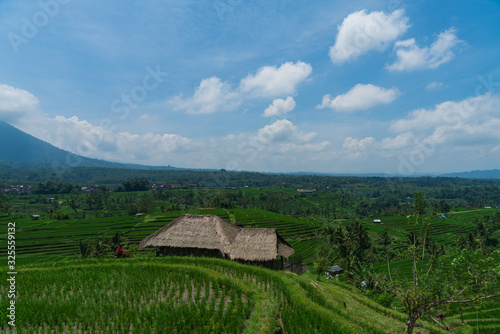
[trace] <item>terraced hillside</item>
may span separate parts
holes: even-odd
[[[405,325],[405,315],[382,306],[366,298],[351,287],[333,280],[317,282],[309,275],[297,276],[284,272],[278,272],[219,259],[166,257],[162,258],[143,258],[58,261],[52,264],[39,264],[24,266],[17,271],[16,326],[18,333],[227,333],[403,333]],[[430,323],[422,322],[423,333],[441,333],[441,329]],[[6,333],[11,333],[5,317],[0,317],[0,328]],[[6,310],[9,300],[3,297],[0,301],[1,309]],[[0,295],[5,296],[8,288],[1,284]]]
[[[113,260],[110,253],[99,260],[74,261],[78,240],[88,240],[119,231],[126,234],[131,244],[137,244],[146,236],[185,213],[214,214],[243,227],[274,227],[292,245],[307,265],[314,262],[317,243],[315,233],[319,226],[316,221],[281,215],[269,211],[249,209],[205,209],[154,214],[139,218],[128,216],[93,219],[76,219],[60,220],[44,218],[35,221],[25,216],[0,216],[0,223],[16,222],[16,260],[19,270],[20,319],[28,319],[23,332],[61,332],[161,332],[160,323],[165,322],[174,328],[193,328],[193,313],[205,324],[193,332],[274,332],[301,333],[321,332],[332,333],[324,328],[340,328],[338,332],[367,333],[403,332],[405,316],[393,310],[385,308],[362,295],[352,286],[336,281],[324,281],[319,284],[310,272],[300,277],[280,272],[270,272],[259,268],[242,266],[237,263],[212,259],[176,258],[153,259],[153,254],[147,251],[132,259]],[[462,319],[469,325],[463,328],[465,333],[500,333],[500,305],[498,299],[464,307],[461,316],[458,309],[450,310],[445,321],[461,327]],[[456,235],[471,229],[475,218],[495,214],[498,208],[450,213],[445,220],[431,215],[431,239],[448,245],[454,242]],[[388,229],[393,236],[403,239],[408,228],[405,217],[381,217],[382,225],[375,224],[369,219],[362,220],[374,239],[380,231]],[[411,264],[407,260],[391,262],[391,268],[403,275],[411,275]],[[135,323],[128,327],[112,327],[122,320],[120,312],[124,312],[123,319]],[[296,323],[295,317],[306,318],[309,325],[303,328]],[[0,235],[0,248],[6,247],[6,228]],[[163,313],[172,314],[180,322],[163,318]],[[424,327],[439,333],[439,328],[424,323]],[[140,295],[131,298],[128,292],[137,290]],[[23,300],[24,291],[29,296],[43,296]],[[386,262],[374,267],[386,270]],[[351,221],[343,220],[336,223],[345,226]],[[121,304],[126,311],[115,311]],[[75,315],[58,318],[67,312]],[[153,294],[147,288],[157,294],[164,293],[163,298]],[[173,304],[161,304],[168,300],[173,300]],[[82,282],[87,282],[95,288],[89,288]],[[182,287],[192,284],[192,290]],[[232,313],[225,312],[233,306]],[[105,320],[111,316],[111,324]],[[6,260],[5,253],[0,258]],[[198,274],[205,278],[195,278]],[[87,316],[97,321],[89,321]]]
[[[493,299],[483,303],[472,305],[468,305],[463,307],[461,316],[458,311],[457,314],[450,318],[458,322],[463,320],[466,323],[477,333],[500,333],[500,299]]]
[[[445,310],[446,322],[448,325],[453,324],[467,324],[470,332],[474,333],[491,334],[500,333],[500,298],[493,298],[467,304],[457,304],[451,305]],[[411,260],[395,260],[390,263],[392,275],[396,275],[405,277],[411,279],[412,275],[412,268],[413,264]],[[378,272],[387,273],[387,263],[376,263],[373,268]],[[424,268],[428,268],[429,262],[424,262]]]
[[[464,211],[456,211],[448,213],[445,218],[441,218],[440,215],[432,215],[426,214],[420,218],[429,220],[429,237],[433,242],[449,246],[455,245],[459,234],[470,232],[474,229],[474,221],[485,216],[493,216],[500,211],[497,207],[490,209],[480,209]],[[376,217],[381,219],[382,224],[374,224],[372,218],[367,218],[359,220],[369,229],[371,238],[376,239],[379,233],[387,229],[391,235],[399,239],[404,239],[406,235],[410,232],[411,228],[405,216],[390,216],[388,217]],[[348,224],[351,220],[339,220],[336,224],[344,226]],[[422,224],[417,227],[421,228]]]
[[[212,214],[218,215],[222,218],[245,227],[274,227],[296,250],[297,254],[301,255],[305,263],[312,263],[315,259],[316,240],[314,233],[318,226],[317,224],[306,220],[277,214],[263,210],[243,209],[226,210],[222,209],[208,209],[204,210],[174,211],[167,213],[147,216],[139,219],[134,216],[128,216],[92,219],[72,219],[64,220],[48,219],[32,220],[28,217],[18,218],[9,216],[0,218],[0,222],[16,222],[16,252],[18,264],[22,264],[72,259],[77,251],[78,240],[89,240],[97,238],[105,234],[111,235],[118,231],[126,234],[130,244],[138,244],[142,239],[185,213]],[[0,235],[0,247],[6,247],[6,231]]]
[[[104,234],[112,234],[118,231],[126,234],[131,244],[137,244],[145,237],[185,213],[206,214],[213,214],[218,215],[222,218],[245,227],[274,227],[294,248],[303,259],[304,264],[308,265],[315,261],[317,241],[315,235],[319,225],[316,221],[287,216],[263,210],[249,209],[205,209],[201,210],[177,211],[146,216],[138,219],[134,216],[126,216],[90,219],[75,219],[61,220],[44,218],[39,220],[33,220],[25,216],[20,217],[8,216],[0,217],[0,222],[16,222],[17,243],[16,244],[18,260],[20,264],[73,258],[77,250],[78,241],[97,238]],[[473,222],[476,217],[481,217],[485,215],[494,215],[499,209],[484,209],[466,212],[450,212],[445,219],[441,219],[437,216],[428,216],[431,223],[430,232],[430,237],[434,242],[450,245],[456,242],[457,235],[471,230],[474,226]],[[373,224],[371,219],[359,220],[369,228],[371,237],[375,240],[380,232],[388,229],[391,235],[403,240],[410,229],[405,217],[399,216],[391,217],[381,217],[383,224]],[[5,247],[6,239],[6,231],[0,231],[0,247]],[[346,225],[350,220],[339,220],[337,225]]]

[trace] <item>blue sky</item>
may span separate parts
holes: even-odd
[[[0,2],[0,119],[56,146],[84,156],[121,162],[184,167],[279,172],[305,171],[344,173],[385,173],[411,175],[500,168],[500,3],[493,1],[316,1],[257,1],[250,3],[239,0],[196,1],[106,1],[38,0]]]

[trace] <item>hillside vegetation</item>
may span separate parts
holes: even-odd
[[[277,333],[402,333],[405,326],[405,314],[386,308],[363,296],[351,286],[332,280],[314,281],[311,275],[296,276],[290,273],[273,271],[219,259],[170,257],[164,258],[142,258],[107,260],[60,261],[50,264],[30,265],[18,270],[17,281],[17,329],[19,333],[136,333]],[[442,332],[437,326],[422,321],[423,333]],[[8,332],[5,317],[1,317],[0,328]],[[8,300],[1,299],[1,310],[6,310]],[[6,296],[7,288],[2,285],[0,294]]]
[[[500,211],[497,206],[500,196],[500,188],[489,183],[473,184],[466,180],[454,184],[423,178],[406,181],[388,190],[386,181],[378,178],[321,178],[304,176],[294,180],[309,181],[306,191],[285,187],[206,189],[188,181],[178,184],[153,185],[145,177],[125,181],[118,187],[95,185],[83,188],[70,183],[51,181],[33,186],[34,192],[26,191],[18,184],[7,189],[8,195],[0,195],[0,223],[15,227],[15,258],[17,274],[17,322],[20,333],[98,332],[137,333],[149,332],[308,333],[402,333],[409,318],[414,332],[439,332],[447,328],[459,333],[495,333],[500,331],[500,303],[498,296],[500,265]],[[244,228],[273,227],[296,251],[290,260],[295,270],[300,263],[309,269],[304,275],[273,271],[222,260],[172,257],[156,258],[153,249],[136,252],[140,240],[186,213],[213,214]],[[327,281],[323,272],[332,265],[342,265],[346,273]],[[118,244],[134,258],[112,259]],[[440,303],[460,296],[473,301],[466,304]],[[0,232],[0,247],[6,249],[8,237],[6,229]],[[9,330],[4,315],[0,329]],[[486,294],[498,298],[477,299]],[[238,183],[250,175],[241,174]],[[263,175],[262,182],[274,180]],[[8,263],[5,252],[0,259]],[[109,243],[114,237],[122,241]],[[281,181],[294,179],[286,176]]]

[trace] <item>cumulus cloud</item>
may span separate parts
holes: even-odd
[[[459,40],[456,35],[456,29],[451,28],[439,34],[436,40],[429,47],[419,47],[414,38],[396,42],[394,48],[396,53],[397,59],[393,64],[385,66],[389,71],[410,71],[418,69],[434,69],[445,63],[449,62],[453,59],[455,50],[463,41]]]
[[[228,169],[245,170],[259,170],[287,171],[300,169],[307,170],[311,161],[325,161],[329,159],[328,151],[331,147],[331,143],[327,141],[316,142],[312,140],[317,136],[315,132],[306,133],[299,130],[297,126],[287,119],[280,119],[259,129],[255,133],[226,136],[225,145],[221,145],[220,140],[218,147],[222,147],[230,153],[231,160],[227,164]]]
[[[282,120],[277,120],[273,123],[269,125],[264,126],[263,128],[259,129],[255,137],[258,141],[262,143],[266,143],[288,141],[293,141],[306,142],[312,139],[315,135],[317,134],[313,132],[309,133],[303,133],[299,131],[297,127],[290,121],[286,119],[280,119]]]
[[[373,149],[372,146],[374,146],[377,140],[373,137],[366,137],[362,139],[353,138],[351,137],[346,137],[342,146],[344,150],[341,154],[342,154],[342,158],[345,158],[350,160],[354,159],[358,159],[364,156],[367,156],[371,154]]]
[[[472,166],[485,157],[495,153],[500,139],[498,110],[500,109],[500,95],[486,94],[458,101],[448,101],[438,104],[434,108],[414,110],[404,119],[394,121],[391,125],[390,130],[401,133],[394,138],[387,138],[383,140],[380,148],[397,156],[399,160],[398,172],[403,173],[411,173],[425,164],[433,165],[437,168],[454,168],[453,163],[457,163],[458,155],[462,167],[466,159]]]
[[[241,80],[238,88],[232,89],[231,85],[227,82],[223,82],[220,78],[214,77],[203,79],[200,84],[196,89],[192,97],[185,98],[181,95],[172,98],[167,102],[176,110],[184,110],[188,113],[195,114],[212,114],[218,111],[231,111],[237,108],[244,101],[251,98],[274,97],[293,94],[299,84],[309,77],[312,71],[311,65],[300,61],[295,63],[289,62],[285,63],[278,67],[274,66],[264,66],[258,69],[255,74],[250,74]],[[279,109],[281,106],[272,107],[268,112],[271,113],[283,112],[289,108],[291,102],[287,98],[285,109]],[[292,98],[293,105],[295,103]]]
[[[27,91],[4,84],[0,84],[0,120],[9,121],[15,120],[21,117],[26,113],[36,110],[38,105],[39,105],[39,101],[34,95]]]
[[[388,104],[395,100],[400,94],[399,90],[395,87],[387,89],[369,84],[358,84],[352,88],[345,94],[339,95],[334,98],[329,95],[323,96],[322,103],[316,107],[319,109],[330,108],[336,111],[348,112],[351,111],[368,109],[381,104]]]
[[[349,60],[355,59],[361,55],[372,50],[383,51],[395,40],[409,28],[408,19],[404,14],[404,10],[397,10],[389,14],[379,11],[372,12],[368,14],[366,10],[362,10],[349,14],[338,27],[338,31],[335,43],[330,49],[329,55],[333,63],[339,64]]]
[[[280,116],[286,114],[294,109],[296,104],[295,103],[294,98],[290,96],[285,99],[277,99],[273,100],[273,103],[266,108],[263,115],[265,117],[275,117]]]
[[[359,157],[361,153],[374,155],[379,157],[384,156],[390,156],[404,151],[405,149],[414,147],[418,140],[417,136],[410,132],[405,132],[407,133],[400,134],[393,138],[390,136],[378,141],[372,136],[359,139],[358,138],[348,137],[344,140],[343,147],[349,153],[351,157]]]
[[[387,150],[393,150],[405,148],[414,145],[416,138],[416,136],[411,132],[405,132],[407,133],[400,134],[393,138],[388,137],[383,139],[381,143],[381,148]]]
[[[343,144],[343,148],[347,150],[353,151],[366,150],[372,145],[373,145],[376,141],[374,137],[367,137],[362,139],[358,139],[350,137],[347,137],[344,142]]]
[[[21,129],[60,148],[85,157],[104,159],[114,161],[159,164],[172,164],[169,158],[172,153],[183,153],[192,149],[196,145],[191,139],[175,134],[154,134],[150,133],[140,134],[133,134],[126,132],[112,133],[102,126],[92,124],[85,120],[81,120],[76,116],[68,118],[60,115],[53,118],[40,118],[36,120],[23,120],[20,124]]]
[[[242,93],[250,94],[257,97],[270,97],[288,95],[295,93],[297,85],[304,81],[312,73],[312,67],[310,64],[299,61],[295,62],[297,63],[287,62],[278,67],[274,66],[264,66],[258,69],[257,74],[250,74],[241,80],[239,87]]]
[[[212,137],[199,141],[176,134],[162,133],[147,133],[111,132],[112,125],[96,125],[75,116],[71,117],[57,116],[52,119],[37,113],[37,118],[23,118],[17,124],[20,129],[65,150],[87,157],[127,163],[138,163],[142,164],[183,166],[195,168],[223,168],[237,170],[286,171],[283,161],[287,161],[292,171],[299,167],[307,170],[311,161],[326,161],[329,155],[317,153],[326,152],[332,147],[329,141],[314,142],[316,132],[303,132],[289,120],[281,119],[249,133],[232,134],[222,137]]]
[[[418,109],[410,112],[406,118],[394,121],[389,128],[395,132],[404,132],[412,130],[424,130],[433,129],[439,126],[446,125],[456,125],[472,118],[475,122],[490,119],[494,113],[500,109],[500,97],[497,95],[486,94],[475,97],[473,97],[460,101],[448,101],[441,103],[430,109]]]
[[[130,155],[130,159],[137,161],[138,159],[142,159],[162,161],[168,165],[168,158],[170,153],[184,153],[193,149],[193,142],[191,139],[175,134],[160,134],[146,133],[141,135],[137,134],[131,134],[127,132],[122,132],[115,135],[118,152],[119,150],[122,154],[126,152]]]
[[[229,111],[234,109],[241,103],[237,97],[237,95],[231,88],[230,84],[216,77],[210,77],[202,80],[199,86],[195,90],[193,97],[185,99],[181,95],[174,98],[169,101],[176,110],[186,110],[187,113],[196,114],[211,114],[219,110]]]
[[[443,125],[436,128],[442,133],[444,138],[449,142],[454,144],[455,147],[461,146],[462,147],[481,147],[483,150],[489,146],[492,147],[496,146],[500,138],[500,133],[498,130],[500,127],[500,118],[493,117],[484,121],[461,123],[454,125]]]

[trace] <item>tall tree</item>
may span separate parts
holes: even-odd
[[[411,282],[405,279],[395,279],[388,290],[402,304],[407,315],[406,331],[411,334],[417,322],[425,314],[437,322],[434,315],[447,312],[446,306],[452,304],[465,304],[500,296],[500,265],[497,264],[500,259],[497,252],[496,258],[488,256],[481,250],[473,252],[464,250],[457,253],[450,253],[440,257],[438,263],[433,269],[421,275],[416,286]]]
[[[424,196],[421,192],[415,192],[414,195],[414,208],[415,214],[418,218],[418,216],[425,213],[425,209],[427,205]]]
[[[425,243],[430,244],[428,240],[428,224],[420,222],[415,216],[409,216],[408,221],[413,229],[408,241],[413,241],[409,248],[413,256],[413,279],[392,277],[388,280],[388,288],[387,292],[392,294],[402,304],[407,315],[406,331],[411,334],[417,322],[424,314],[435,320],[432,316],[433,312],[446,312],[444,306],[451,304],[469,303],[481,300],[500,296],[500,252],[495,252],[488,254],[481,249],[473,251],[468,249],[454,251],[450,250],[442,255],[435,254],[435,261],[424,265]],[[417,258],[417,246],[422,248],[422,256]],[[416,229],[420,223],[422,228]],[[422,241],[419,246],[418,240]]]
[[[392,280],[391,272],[390,268],[389,253],[389,246],[393,243],[393,239],[390,235],[388,230],[384,230],[383,232],[379,234],[378,241],[379,245],[380,243],[383,247],[386,258],[388,268],[388,272],[390,280],[391,282]]]

